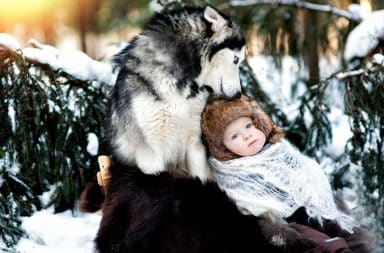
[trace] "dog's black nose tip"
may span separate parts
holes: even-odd
[[[238,92],[233,95],[231,96],[225,95],[221,97],[224,98],[226,100],[230,100],[240,98],[242,94],[241,92]]]
[[[234,96],[233,99],[236,99],[241,97],[242,93],[241,92],[237,92]]]

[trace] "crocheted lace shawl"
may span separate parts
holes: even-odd
[[[287,141],[282,141],[275,144],[268,145],[260,152],[253,156],[244,157],[226,161],[220,161],[213,158],[210,158],[214,176],[220,188],[226,192],[235,202],[242,212],[252,214],[256,216],[266,212],[271,212],[279,215],[283,217],[288,217],[294,213],[299,207],[304,206],[309,216],[317,219],[321,224],[323,218],[337,221],[341,227],[347,231],[353,233],[352,228],[358,225],[352,217],[340,211],[336,206],[331,188],[327,178],[320,167],[318,163],[302,154]]]

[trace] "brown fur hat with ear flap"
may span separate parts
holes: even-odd
[[[266,136],[266,143],[275,143],[284,137],[284,133],[282,129],[274,123],[271,119],[263,110],[255,100],[249,97],[243,95],[239,98],[228,100],[213,96],[209,98],[202,115],[202,120],[201,125],[202,129],[203,141],[207,146],[211,155],[218,160],[225,161],[240,157],[239,156],[230,151],[224,146],[223,139],[224,131],[227,125],[234,120],[241,117],[251,117],[253,120],[256,128],[260,129]]]

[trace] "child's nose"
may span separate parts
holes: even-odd
[[[246,139],[250,138],[251,134],[246,132],[242,134],[244,135],[243,136],[244,140],[248,140]]]

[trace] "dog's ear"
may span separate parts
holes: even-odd
[[[204,17],[208,22],[212,24],[211,29],[215,32],[217,32],[221,30],[221,28],[225,26],[227,22],[221,15],[220,13],[213,8],[208,5],[208,6],[205,7],[204,13]]]

